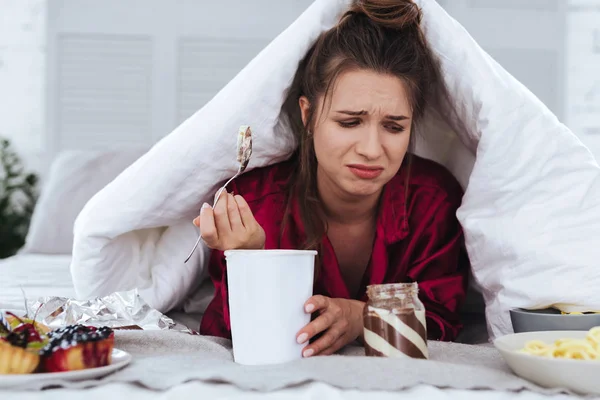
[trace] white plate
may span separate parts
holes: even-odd
[[[540,340],[551,345],[557,339],[565,338],[584,339],[588,331],[545,331],[543,332],[531,332],[512,334],[497,339],[494,344],[515,374],[541,386],[549,388],[568,388],[575,392],[586,394],[600,394],[600,361],[563,359],[556,359],[530,355],[517,352],[524,347],[525,343],[531,340]]]
[[[112,354],[112,360],[111,364],[103,367],[92,368],[76,371],[45,373],[19,374],[4,375],[0,373],[0,388],[7,388],[25,384],[34,381],[38,382],[41,381],[63,380],[72,381],[78,381],[103,377],[128,365],[132,361],[132,356],[128,353],[122,350],[117,349],[113,349]]]

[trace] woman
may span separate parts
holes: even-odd
[[[443,167],[410,154],[414,126],[423,116],[427,98],[437,74],[419,27],[421,15],[417,6],[410,1],[363,0],[358,2],[341,19],[338,25],[320,36],[300,65],[283,107],[299,144],[298,152],[286,162],[249,172],[234,181],[213,209],[206,203],[194,222],[200,229],[203,240],[213,250],[208,268],[217,291],[202,320],[201,334],[230,337],[224,251],[230,249],[315,249],[319,252],[313,296],[305,303],[305,311],[316,317],[296,335],[298,342],[307,344],[303,351],[304,357],[331,354],[361,336],[366,287],[370,284],[417,281],[427,314],[429,336],[434,339],[454,340],[460,328],[458,310],[465,294],[468,267],[460,258],[464,255],[462,231],[455,215],[463,196],[459,184]]]

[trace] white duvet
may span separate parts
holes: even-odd
[[[600,169],[590,152],[542,103],[487,55],[458,23],[448,16],[434,0],[419,0],[424,13],[423,25],[427,40],[439,60],[447,91],[441,90],[422,130],[416,153],[437,160],[449,168],[467,190],[458,216],[465,230],[466,242],[474,275],[485,296],[490,334],[494,337],[512,331],[508,310],[513,307],[541,308],[555,305],[566,310],[600,310],[600,245]],[[236,133],[239,125],[250,124],[254,133],[254,153],[249,168],[268,165],[289,157],[295,146],[292,135],[278,116],[284,92],[308,47],[322,31],[331,27],[350,2],[346,0],[318,0],[266,48],[208,104],[170,134],[89,201],[76,221],[71,273],[78,297],[96,296],[138,287],[148,303],[163,312],[181,305],[204,277],[205,247],[187,264],[182,263],[199,234],[191,223],[201,204],[213,195],[218,185],[236,172]]]

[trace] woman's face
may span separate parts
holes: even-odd
[[[319,186],[334,188],[346,195],[363,197],[378,194],[382,188],[398,171],[408,149],[411,132],[412,112],[403,82],[397,77],[366,70],[353,70],[340,75],[331,94],[331,104],[323,107],[323,95],[315,108],[315,123],[313,128],[314,144],[318,167]],[[305,125],[310,105],[306,97],[301,97],[300,104]]]

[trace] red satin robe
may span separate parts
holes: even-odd
[[[459,317],[459,308],[465,296],[468,273],[468,262],[465,256],[462,230],[456,216],[456,212],[461,203],[462,189],[453,176],[443,167],[431,161],[413,156],[407,199],[405,192],[405,167],[401,168],[398,174],[384,187],[371,258],[364,274],[357,299],[367,302],[366,285],[374,284],[418,281],[420,298],[425,305],[429,338],[448,341],[453,340],[461,328]],[[293,166],[289,161],[249,172],[236,179],[227,189],[243,196],[266,233],[266,249],[300,249],[305,237],[298,204],[292,203],[291,216],[281,237],[281,227],[286,207],[288,184]],[[200,328],[201,334],[231,338],[227,293],[225,256],[222,251],[212,251],[209,263],[209,272],[215,287],[215,296],[205,312]],[[321,267],[314,286],[314,293],[334,298],[352,298],[343,279],[335,253],[328,238],[324,237],[322,242]]]

